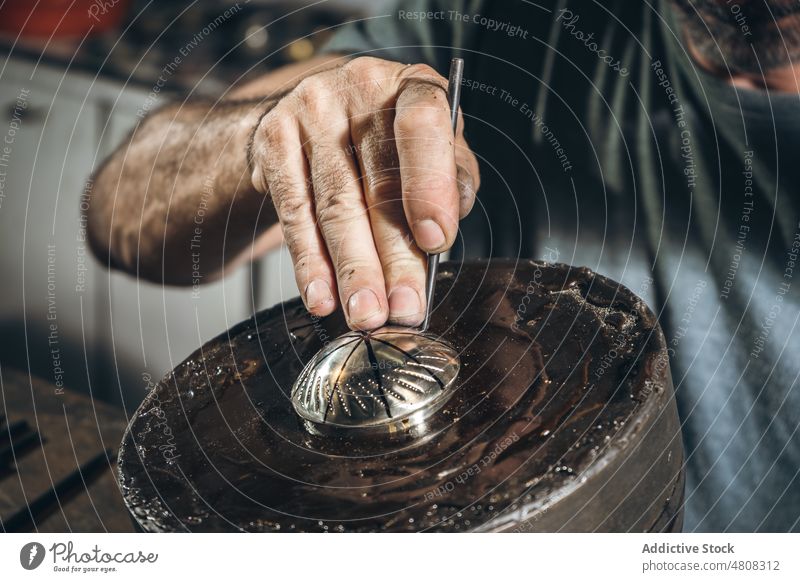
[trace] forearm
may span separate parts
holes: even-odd
[[[87,215],[90,239],[94,252],[104,263],[148,279],[173,284],[189,284],[200,275],[201,282],[215,278],[232,258],[243,254],[276,219],[271,203],[252,187],[248,155],[248,143],[260,118],[280,97],[279,91],[331,60],[327,58],[310,62],[305,66],[265,76],[232,92],[230,98],[217,101],[189,101],[170,105],[153,113],[138,126],[126,143],[113,153],[96,174],[92,182],[91,201]]]

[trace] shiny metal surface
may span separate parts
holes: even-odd
[[[460,365],[458,354],[451,346],[430,334],[403,327],[385,327],[371,332],[350,332],[329,343],[308,362],[293,386],[291,397],[296,412],[304,419],[318,426],[348,428],[384,428],[388,431],[404,429],[420,423],[436,411],[451,395]]]

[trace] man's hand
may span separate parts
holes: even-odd
[[[425,254],[448,250],[457,235],[458,220],[470,211],[479,182],[478,163],[463,138],[463,120],[459,121],[454,143],[446,94],[447,81],[426,65],[405,65],[363,56],[338,67],[306,77],[260,120],[253,136],[250,154],[253,187],[260,193],[270,195],[294,264],[297,283],[308,311],[320,317],[330,314],[341,304],[351,328],[372,329],[390,320],[407,326],[421,323],[425,308]]]

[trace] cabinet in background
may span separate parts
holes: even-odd
[[[5,114],[0,139],[14,133],[0,165],[0,231],[3,235],[0,256],[0,364],[33,372],[49,380],[134,409],[146,392],[147,377],[157,380],[200,345],[251,314],[254,307],[261,308],[297,294],[287,252],[277,251],[252,268],[246,267],[192,294],[192,289],[156,285],[116,272],[109,272],[90,257],[79,209],[86,182],[91,172],[137,123],[137,112],[148,97],[146,91],[17,59],[8,59],[0,72],[0,110]]]

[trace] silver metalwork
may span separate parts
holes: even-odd
[[[408,428],[422,422],[441,407],[452,393],[460,365],[458,354],[450,345],[430,334],[403,327],[385,327],[371,332],[350,332],[329,343],[308,362],[293,386],[291,397],[296,412],[304,419],[318,425],[352,428],[380,427],[389,431]]]
[[[390,431],[406,429],[421,423],[440,408],[451,394],[460,365],[457,352],[448,344],[428,333],[439,260],[439,254],[430,254],[428,258],[426,285],[426,311],[420,330],[398,327],[386,327],[370,332],[350,332],[329,343],[308,362],[293,386],[291,400],[297,414],[315,427],[378,428]],[[448,97],[452,128],[455,135],[464,60],[455,57],[451,62],[448,86]]]

